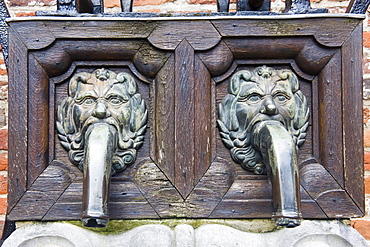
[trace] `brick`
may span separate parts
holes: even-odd
[[[366,31],[364,31],[363,34],[363,44],[364,46],[369,48],[370,46],[370,32]]]
[[[188,0],[189,4],[216,4],[216,0],[189,0],[189,2]]]
[[[0,68],[0,75],[7,75],[7,70],[5,69]]]
[[[363,109],[363,116],[364,120],[363,123],[366,124],[370,118],[370,109],[365,107]]]
[[[108,8],[119,7],[121,6],[120,1],[121,0],[104,0],[104,6]]]
[[[152,9],[148,10],[143,10],[137,12],[151,13],[159,13],[162,11],[159,9]]]
[[[364,170],[366,171],[370,171],[370,164],[364,164]]]
[[[7,170],[8,166],[8,153],[0,153],[0,171],[4,171]]]
[[[3,176],[5,175],[0,175],[0,194],[7,194],[7,188],[8,182],[7,177]]]
[[[366,164],[370,164],[370,152],[368,151],[367,150],[364,154],[364,163]]]
[[[134,1],[133,2],[133,6],[138,6],[155,5],[159,5],[169,2],[173,2],[173,0],[136,0]]]
[[[355,220],[351,221],[351,226],[359,232],[366,240],[370,240],[370,221],[364,220]]]
[[[364,176],[365,190],[365,194],[370,194],[370,175],[366,175]]]
[[[39,0],[35,1],[27,0],[11,0],[9,4],[11,7],[22,6],[32,6],[36,5],[40,6],[42,5],[47,6],[51,6],[55,5],[55,1],[51,0]]]
[[[370,147],[370,129],[365,129],[364,132],[364,146],[366,147]]]
[[[0,132],[0,150],[8,150],[8,130],[6,129],[1,129]]]
[[[7,208],[7,198],[0,198],[0,215],[2,215],[6,214]]]
[[[36,16],[36,12],[18,12],[17,14],[16,12],[16,17],[25,17],[32,16]]]

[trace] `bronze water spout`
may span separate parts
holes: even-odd
[[[69,160],[83,171],[83,204],[82,221],[83,225],[93,227],[103,227],[107,225],[109,215],[108,211],[110,176],[122,171],[136,160],[136,151],[142,146],[147,119],[147,111],[143,100],[137,90],[136,83],[131,75],[124,73],[115,74],[112,70],[98,69],[91,74],[84,72],[75,74],[69,82],[69,95],[59,104],[56,124],[62,146],[68,151]]]
[[[291,70],[277,70],[262,65],[253,71],[242,70],[234,74],[230,81],[228,94],[223,100],[219,107],[219,117],[218,124],[223,142],[230,151],[232,158],[244,168],[257,174],[268,174],[272,185],[273,203],[273,218],[277,224],[289,227],[294,227],[300,224],[301,217],[300,200],[300,188],[297,157],[298,147],[304,144],[308,125],[309,111],[305,97],[300,90],[298,79]]]
[[[301,216],[300,201],[300,190],[297,157],[295,144],[289,133],[280,122],[274,121],[264,121],[257,124],[256,125],[253,130],[253,147],[262,154],[263,162],[266,166],[268,175],[271,179],[272,187],[273,203],[274,213],[273,217],[275,220],[277,225],[292,227],[299,225]]]

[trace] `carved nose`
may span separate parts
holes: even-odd
[[[274,115],[278,113],[277,109],[275,105],[272,101],[273,100],[267,100],[264,105],[261,109],[261,111],[260,112],[264,114],[270,115]]]
[[[95,108],[94,112],[94,116],[98,118],[103,119],[109,117],[109,114],[106,104],[102,102],[98,102]]]

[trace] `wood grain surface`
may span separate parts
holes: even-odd
[[[302,91],[307,98],[311,113],[306,142],[300,149],[298,157],[301,181],[301,197],[303,217],[313,219],[358,217],[364,214],[362,127],[362,80],[361,67],[362,27],[360,18],[318,15],[318,17],[300,18],[281,17],[276,19],[259,17],[169,20],[161,19],[93,19],[46,20],[9,21],[9,40],[10,55],[9,78],[9,199],[8,216],[9,220],[49,220],[80,219],[82,207],[82,172],[68,160],[67,153],[60,144],[55,129],[55,117],[57,106],[67,95],[68,81],[74,73],[85,71],[90,73],[99,68],[128,73],[134,77],[148,109],[149,121],[143,145],[134,164],[112,178],[110,194],[109,213],[110,219],[161,218],[270,218],[272,211],[271,186],[267,175],[255,175],[244,170],[232,160],[228,149],[223,145],[216,125],[218,105],[226,95],[231,74],[242,69],[253,69],[262,65],[293,70],[299,78]]]

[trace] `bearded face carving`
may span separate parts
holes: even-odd
[[[228,93],[219,106],[219,118],[218,123],[222,139],[226,147],[230,149],[231,157],[246,170],[259,174],[265,173],[265,165],[262,160],[262,155],[252,146],[252,132],[257,123],[264,121],[279,121],[291,135],[297,148],[301,146],[305,140],[308,123],[309,113],[309,109],[307,105],[306,98],[299,89],[299,83],[295,74],[289,70],[277,70],[265,66],[261,66],[252,71],[243,70],[239,71],[232,76],[229,86]]]
[[[62,101],[58,108],[56,124],[62,146],[68,151],[69,160],[83,170],[84,163],[83,161],[85,141],[84,136],[89,126],[100,123],[112,126],[117,130],[116,147],[112,160],[112,173],[120,172],[135,161],[136,157],[136,152],[141,146],[143,142],[147,119],[147,111],[143,100],[137,91],[137,87],[133,77],[126,73],[121,73],[117,74],[112,71],[103,69],[99,69],[90,74],[85,72],[78,73],[71,78],[69,85],[69,96]]]

